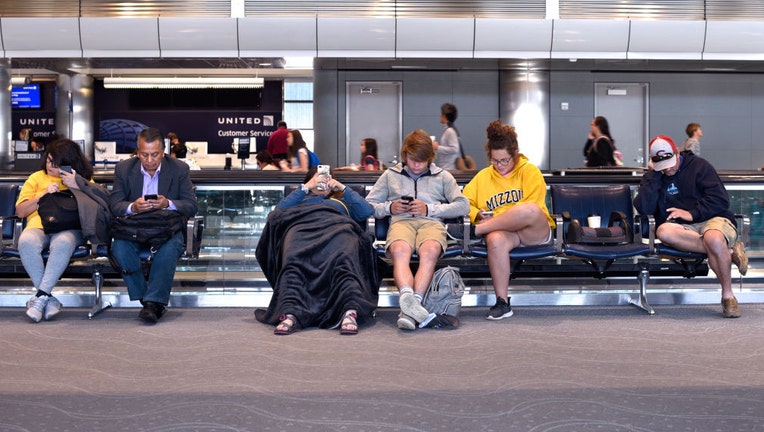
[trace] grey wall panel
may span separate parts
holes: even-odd
[[[589,126],[594,115],[594,75],[587,72],[551,72],[550,77],[550,100],[549,119],[550,152],[548,169],[580,168],[584,166],[583,148],[589,131]],[[567,103],[568,109],[564,111],[561,107],[563,103]]]
[[[439,121],[440,115],[440,106],[445,102],[454,102],[459,110],[459,117],[456,123],[462,135],[466,151],[481,165],[485,159],[482,148],[485,138],[485,128],[490,121],[498,117],[498,73],[494,71],[455,72],[451,71],[406,72],[394,71],[341,71],[334,73],[324,70],[317,70],[315,78],[314,112],[316,116],[316,146],[322,145],[322,141],[334,139],[338,143],[345,144],[344,102],[345,81],[403,81],[403,136],[416,129],[423,129],[439,138],[442,133],[443,128]],[[336,111],[338,115],[332,119],[330,114]]]
[[[316,70],[314,74],[314,103],[313,107],[314,119],[314,150],[322,156],[322,162],[338,167],[337,156],[339,147],[344,147],[344,117],[344,110],[339,112],[339,103],[342,99],[337,96],[344,91],[344,81],[340,84],[337,70]],[[344,108],[344,99],[341,104]]]

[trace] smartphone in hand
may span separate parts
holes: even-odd
[[[330,173],[330,165],[318,165],[317,168],[318,179],[318,183],[316,189],[320,191],[326,191],[328,186],[327,184]]]
[[[158,198],[159,197],[155,194],[148,194],[144,196],[144,200],[146,201],[149,200],[157,200]]]
[[[61,166],[60,167],[60,171],[64,171],[67,172],[71,174],[72,172],[72,167],[67,165],[63,165]]]
[[[401,200],[407,204],[409,204],[413,201],[413,197],[406,195],[405,195],[401,197]]]

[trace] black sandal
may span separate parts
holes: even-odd
[[[348,310],[345,314],[342,320],[340,330],[340,335],[354,335],[358,334],[357,313],[352,310]]]
[[[282,314],[279,318],[280,322],[279,323],[274,331],[274,335],[290,335],[301,330],[301,327],[295,316],[291,314]]]

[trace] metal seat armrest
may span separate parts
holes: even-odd
[[[21,234],[24,228],[25,218],[16,218],[14,222],[13,234],[12,245],[13,248],[18,248],[19,240]]]
[[[734,216],[737,223],[738,241],[740,241],[745,245],[747,245],[750,239],[750,217],[745,214],[735,214]]]
[[[564,232],[563,234],[564,219],[563,215],[557,214],[550,215],[555,219],[556,226],[553,241],[554,248],[557,253],[560,254],[562,253],[564,242]]]
[[[462,227],[463,231],[462,242],[462,255],[469,255],[470,249],[469,251],[470,239],[471,223],[470,219],[469,214],[462,217]]]
[[[367,232],[372,235],[372,237],[376,240],[377,240],[376,235],[376,219],[373,215],[369,217],[368,216],[366,227],[367,225]]]
[[[204,217],[198,215],[188,219],[186,226],[186,239],[185,252],[184,254],[185,258],[198,258],[201,248],[204,226]]]
[[[22,228],[23,230],[23,219],[22,219],[15,215],[9,215],[5,216],[0,216],[0,229],[2,228],[4,223],[9,222],[13,223],[13,230],[12,234],[13,238],[13,247],[16,247],[18,243],[18,237],[20,234]],[[21,222],[21,229],[17,229],[16,224]]]
[[[654,256],[656,249],[656,225],[654,215],[644,215],[638,214],[634,216],[636,236],[635,237],[635,242],[641,243],[643,239],[643,224],[647,222],[648,228],[648,240],[649,254]]]

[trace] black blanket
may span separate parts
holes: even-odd
[[[348,216],[329,206],[318,204],[304,204],[272,211],[269,215],[256,250],[256,258],[274,291],[268,310],[258,310],[255,315],[259,321],[270,324],[278,324],[280,314],[294,314],[303,327],[317,326],[323,328],[330,328],[339,324],[345,310],[356,309],[360,324],[371,317],[376,309],[381,276],[377,267],[378,259],[373,247],[373,238]]]

